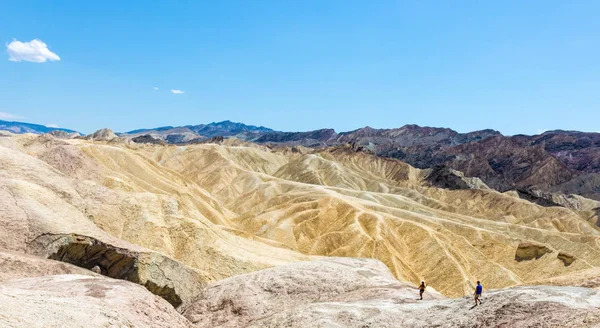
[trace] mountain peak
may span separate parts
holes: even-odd
[[[67,133],[76,133],[76,131],[67,129],[49,127],[44,125],[36,124],[21,122],[6,121],[0,120],[0,130],[3,130],[18,134],[25,133],[42,134],[47,133],[58,130],[63,131]]]
[[[237,122],[233,122],[229,120],[218,122],[213,122],[208,124],[204,124],[193,126],[186,126],[191,130],[196,133],[202,136],[210,138],[217,136],[234,136],[239,134],[248,133],[257,133],[274,132],[274,130],[261,126],[246,125],[246,124]]]
[[[103,128],[103,129],[98,130],[92,134],[87,136],[86,138],[88,139],[100,141],[109,141],[114,140],[119,138],[112,130],[107,128]]]

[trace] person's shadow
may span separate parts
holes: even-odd
[[[473,305],[469,310],[470,310],[474,309],[477,305],[477,304]]]

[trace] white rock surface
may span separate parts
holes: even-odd
[[[125,281],[101,277],[93,277],[78,275],[58,275],[52,276],[23,279],[0,283],[0,327],[190,327],[189,322],[184,318],[166,301],[152,294],[139,285]]]
[[[324,258],[318,261],[295,263],[228,278],[208,285],[195,302],[182,313],[199,327],[240,327],[257,320],[279,313],[292,313],[307,306],[332,302],[337,303],[370,303],[380,301],[392,304],[417,302],[418,294],[416,286],[396,280],[383,263],[370,259],[338,258]],[[426,300],[445,298],[431,288],[423,295]]]
[[[20,253],[7,251],[0,251],[0,282],[16,279],[64,274],[74,274],[94,276],[96,275],[88,270],[66,263],[58,261],[44,259],[37,257]]]
[[[367,302],[336,302],[316,303],[280,312],[270,317],[254,321],[246,327],[459,327],[600,327],[600,309],[598,305],[600,294],[596,290],[574,287],[559,287],[538,286],[534,287],[520,287],[495,291],[484,295],[482,305],[474,307],[472,298],[468,297],[459,299],[435,300],[397,304],[389,300],[379,300]]]
[[[473,297],[447,299],[428,288],[423,301],[419,301],[416,286],[395,280],[387,269],[379,261],[345,258],[331,258],[313,262],[295,263],[223,280],[208,285],[198,300],[183,312],[184,316],[198,327],[298,327],[374,327],[600,327],[600,290],[577,287],[556,287],[542,286],[518,287],[484,292],[482,305],[474,307]]]

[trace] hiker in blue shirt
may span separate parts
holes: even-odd
[[[483,304],[482,303],[480,299],[482,292],[482,286],[480,283],[480,281],[477,281],[477,285],[475,291],[474,298],[475,302],[475,306],[477,306],[479,301],[479,304]]]

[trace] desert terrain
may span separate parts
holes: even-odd
[[[6,310],[0,316],[0,326],[29,326],[41,310],[57,326],[61,320],[58,311],[74,322],[90,322],[92,326],[219,327],[391,327],[400,322],[405,326],[475,327],[494,326],[592,326],[600,324],[600,285],[599,202],[581,195],[554,192],[554,204],[539,204],[515,190],[506,190],[452,168],[416,168],[398,159],[383,157],[348,142],[321,147],[258,144],[234,138],[184,144],[134,142],[103,129],[85,138],[54,133],[41,135],[0,132],[0,303]],[[472,310],[471,296],[478,279],[485,287],[484,304]],[[419,303],[416,287],[423,280],[428,284],[425,300]]]

